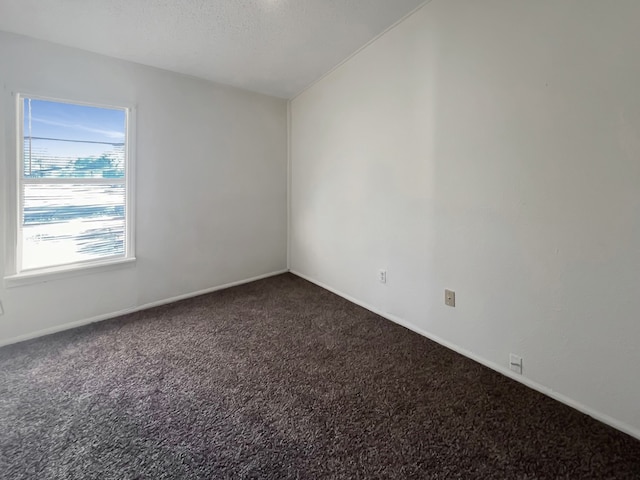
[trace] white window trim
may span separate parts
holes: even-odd
[[[13,125],[14,131],[8,133],[13,142],[8,141],[7,160],[6,164],[7,192],[5,217],[6,221],[6,240],[4,283],[7,288],[60,279],[76,275],[97,273],[135,264],[135,174],[136,106],[120,103],[108,104],[70,98],[63,99],[35,94],[12,92],[13,99],[11,112],[12,120],[8,125]],[[126,153],[124,186],[125,184],[125,256],[117,256],[21,271],[19,266],[21,252],[20,231],[21,227],[20,216],[22,205],[21,172],[20,168],[23,151],[23,122],[22,100],[27,98],[71,104],[124,110],[126,117],[126,132],[125,143]],[[88,184],[96,181],[92,179],[85,179]]]

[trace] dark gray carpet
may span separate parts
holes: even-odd
[[[627,436],[292,275],[288,274],[0,349],[0,479],[238,479],[243,478],[360,479],[542,479],[640,479],[640,442]]]

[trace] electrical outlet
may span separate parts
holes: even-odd
[[[455,292],[451,290],[445,290],[445,303],[446,305],[451,307],[455,307]]]
[[[380,283],[386,283],[387,279],[387,271],[382,269],[378,271],[378,279]]]
[[[4,313],[3,307],[1,301],[0,303],[0,315],[3,315]]]
[[[509,356],[509,365],[511,370],[519,374],[522,374],[522,357],[519,356],[512,353]]]

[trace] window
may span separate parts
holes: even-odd
[[[131,222],[131,209],[129,141],[128,137],[129,109],[71,103],[18,95],[18,155],[16,195],[17,207],[15,236],[14,267],[16,276],[52,272],[123,261],[133,257]]]

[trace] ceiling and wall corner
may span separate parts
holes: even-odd
[[[84,0],[80,2],[73,0],[0,0],[0,30],[20,34],[133,62],[155,67],[282,98],[291,98],[393,24],[421,5],[425,0],[184,0],[179,1],[161,0]]]

